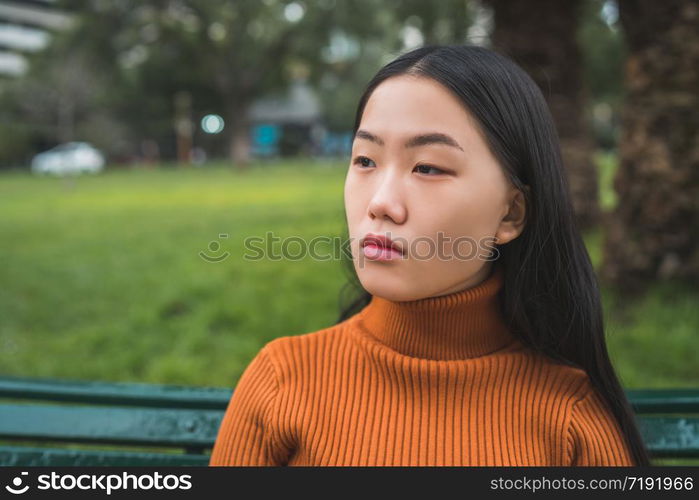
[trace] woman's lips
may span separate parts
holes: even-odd
[[[386,261],[401,258],[403,254],[394,248],[381,246],[373,242],[367,242],[362,248],[363,255],[371,260]]]

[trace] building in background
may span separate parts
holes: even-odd
[[[317,156],[337,156],[348,154],[351,148],[351,133],[338,134],[329,132],[323,124],[321,104],[314,89],[300,78],[292,82],[285,97],[269,97],[258,100],[252,105],[248,115],[251,125],[251,154],[258,157],[294,156],[299,154]]]

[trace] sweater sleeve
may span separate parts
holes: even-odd
[[[270,466],[283,465],[284,455],[278,443],[273,417],[273,407],[279,388],[274,367],[268,352],[268,346],[264,346],[243,372],[234,390],[221,422],[209,462],[209,466]]]
[[[635,462],[626,442],[625,437],[616,419],[611,411],[594,388],[588,384],[585,395],[574,403],[570,418],[568,432],[568,454],[571,466],[634,466]]]

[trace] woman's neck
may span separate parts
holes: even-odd
[[[503,348],[515,340],[505,323],[500,307],[498,295],[503,286],[504,277],[502,266],[496,263],[487,277],[477,285],[452,293],[410,301],[393,301],[374,295],[371,302],[358,313],[358,326],[375,339],[398,353],[413,357],[438,360],[464,359],[480,357]]]

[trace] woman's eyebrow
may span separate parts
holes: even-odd
[[[405,142],[404,147],[408,148],[412,147],[416,147],[433,144],[441,144],[457,148],[464,151],[457,141],[450,136],[446,134],[438,132],[431,132],[429,133],[419,134],[410,138]],[[383,140],[376,135],[361,129],[355,133],[355,139],[363,139],[368,140],[382,146],[385,144]]]

